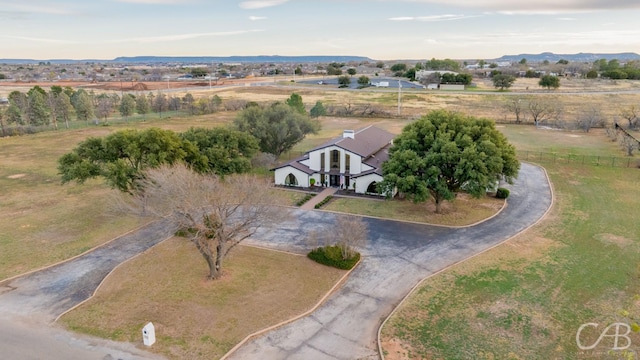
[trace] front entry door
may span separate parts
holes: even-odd
[[[339,175],[330,175],[330,184],[328,184],[332,187],[336,186],[335,187],[339,186]]]

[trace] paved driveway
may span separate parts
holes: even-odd
[[[536,222],[551,205],[551,190],[544,171],[532,165],[523,164],[517,184],[512,187],[507,209],[492,219],[474,227],[455,229],[367,218],[371,240],[363,253],[365,258],[347,281],[327,302],[311,315],[267,334],[245,345],[231,356],[235,359],[338,359],[377,358],[376,336],[379,325],[411,288],[423,278],[506,240]],[[140,359],[157,357],[129,346],[122,350],[123,344],[107,343],[96,339],[81,337],[45,325],[62,313],[90,296],[101,281],[115,266],[170,236],[173,231],[160,223],[154,223],[69,262],[0,284],[0,358],[26,358],[103,359],[113,358]],[[292,221],[282,224],[277,230],[257,235],[251,242],[259,245],[305,253],[309,247],[305,240],[309,231],[330,231],[337,215],[325,212],[296,210]]]
[[[140,350],[129,344],[111,342],[70,333],[49,324],[61,314],[90,297],[102,281],[117,265],[173,235],[173,230],[159,222],[154,222],[142,228],[124,235],[109,243],[73,260],[37,272],[0,283],[0,359],[64,359],[68,360],[103,359],[155,359],[160,357]]]
[[[229,357],[233,359],[348,359],[377,358],[377,332],[381,323],[409,291],[422,279],[438,271],[503,242],[537,222],[551,206],[552,197],[550,185],[543,169],[529,164],[523,164],[517,183],[512,188],[507,208],[490,220],[472,227],[452,229],[448,228],[374,219],[368,219],[370,242],[364,253],[364,259],[341,288],[313,314],[278,329],[247,343]],[[295,249],[303,253],[307,248],[302,230],[330,231],[330,227],[337,215],[323,212],[299,212],[295,220],[269,234],[256,237],[254,244],[282,249]]]

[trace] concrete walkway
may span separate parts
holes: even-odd
[[[370,242],[363,252],[364,258],[342,287],[311,315],[272,331],[245,344],[228,358],[235,359],[377,359],[377,332],[381,323],[408,292],[421,280],[441,270],[499,244],[533,225],[545,214],[552,204],[552,195],[549,182],[543,169],[529,164],[523,164],[516,184],[512,186],[508,206],[497,216],[476,226],[465,228],[450,228],[398,222],[389,220],[367,219]],[[306,252],[307,246],[303,241],[310,231],[329,231],[338,214],[323,212],[297,210],[296,220],[283,225],[274,233],[257,235],[251,242],[257,245]]]
[[[300,207],[301,210],[314,210],[315,206],[316,205],[326,198],[326,197],[331,196],[336,193],[338,189],[332,187],[328,187],[321,192],[319,193],[301,206]]]

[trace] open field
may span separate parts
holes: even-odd
[[[218,359],[249,334],[303,313],[315,305],[345,272],[318,264],[302,256],[243,246],[238,247],[226,261],[225,274],[220,280],[206,281],[207,266],[193,245],[183,238],[174,238],[164,242],[117,269],[105,282],[94,298],[61,318],[60,322],[72,330],[113,340],[140,343],[140,330],[149,320],[154,323],[158,342],[150,349],[174,359]]]
[[[382,339],[387,359],[487,359],[510,358],[515,359],[604,358],[612,344],[603,341],[601,346],[591,351],[580,351],[576,344],[576,333],[581,324],[591,322],[606,325],[617,321],[630,323],[637,320],[640,314],[638,277],[640,246],[637,235],[640,230],[635,214],[640,204],[640,172],[636,169],[623,169],[565,164],[545,164],[554,186],[556,203],[550,215],[533,229],[492,250],[425,281],[383,328]],[[543,144],[559,151],[590,151],[607,155],[617,149],[609,149],[604,135],[595,133],[579,138],[563,138],[563,134],[525,130],[525,136],[516,127],[504,130],[517,148]],[[585,333],[582,343],[592,345],[603,328],[596,332]],[[634,333],[631,337],[634,351],[640,343],[640,336]],[[628,318],[622,310],[630,312]]]
[[[386,326],[387,346],[400,342],[414,353],[439,354],[434,357],[455,358],[458,342],[469,345],[462,354],[480,354],[477,349],[486,345],[487,353],[504,354],[508,350],[527,358],[534,357],[538,349],[553,358],[575,350],[575,328],[583,322],[604,322],[616,315],[617,308],[633,309],[633,298],[640,292],[633,280],[638,273],[636,235],[640,230],[630,215],[638,208],[640,175],[637,169],[616,169],[568,164],[545,164],[549,169],[559,200],[550,217],[533,230],[490,252],[426,282],[428,289],[422,291],[434,306],[421,303],[407,311],[432,314],[420,324],[400,319],[399,326]],[[0,200],[0,216],[8,221],[0,222],[0,280],[27,271],[71,257],[140,225],[137,220],[109,215],[106,209],[111,190],[98,180],[82,185],[60,185],[56,167],[57,158],[89,136],[102,136],[126,127],[143,128],[153,126],[180,131],[193,126],[217,126],[228,123],[235,117],[235,112],[221,112],[207,116],[150,119],[141,122],[46,132],[33,135],[0,139],[0,184],[4,192]],[[396,134],[416,116],[438,108],[446,108],[498,119],[505,119],[504,106],[508,94],[405,93],[402,116],[380,118],[328,117],[322,119],[323,131],[308,137],[282,158],[292,158],[338,134],[344,129],[357,129],[373,123]],[[530,126],[498,125],[519,150],[624,156],[623,152],[597,128],[590,133],[553,131]],[[284,100],[294,91],[301,94],[308,108],[317,100],[336,105],[372,102],[394,113],[398,94],[257,87],[214,89],[224,99],[240,98],[262,102]],[[541,93],[530,96],[545,96],[561,102],[568,108],[578,109],[586,103],[602,104],[610,115],[615,116],[615,106],[640,102],[639,94],[574,94],[554,95]],[[516,339],[512,345],[482,339],[483,334],[493,339],[492,330]],[[134,318],[114,326],[125,334],[145,320]],[[421,324],[439,331],[423,337],[409,331]],[[169,354],[182,354],[188,346],[181,339],[173,348],[162,350]],[[84,330],[105,337],[120,336],[118,330]],[[458,335],[457,331],[465,322],[479,325],[470,326]],[[119,290],[107,287],[103,296],[108,297]],[[192,346],[200,352],[205,352],[199,344]],[[435,343],[443,346],[420,348]],[[94,316],[105,316],[99,309]],[[201,343],[214,342],[206,337]]]

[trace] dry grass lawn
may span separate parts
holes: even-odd
[[[471,197],[467,194],[461,193],[451,202],[444,202],[440,214],[435,214],[435,204],[431,201],[424,203],[414,203],[408,200],[389,200],[346,198],[333,198],[323,209],[348,213],[407,221],[449,226],[467,226],[489,218],[502,208],[504,200],[494,198],[489,196],[477,199]]]
[[[149,320],[155,324],[157,343],[149,349],[175,359],[217,359],[249,334],[305,312],[315,305],[345,272],[318,264],[302,256],[243,246],[237,247],[226,262],[223,279],[206,281],[206,264],[191,243],[181,238],[171,238],[122,266],[109,276],[94,298],[61,318],[60,322],[72,330],[114,340],[132,342],[141,345],[141,329]]]

